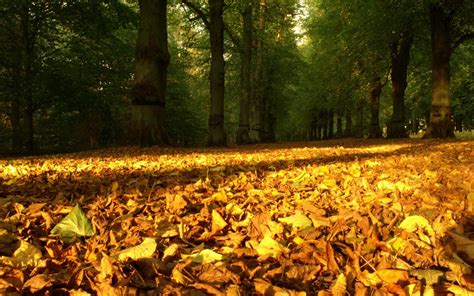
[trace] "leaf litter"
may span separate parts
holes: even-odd
[[[27,293],[41,295],[115,295],[144,293],[173,295],[474,295],[474,141],[376,141],[342,140],[327,142],[263,145],[224,149],[120,148],[64,155],[22,158],[0,162],[0,294],[19,295]]]

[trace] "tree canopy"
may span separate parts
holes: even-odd
[[[470,1],[418,1],[274,0],[219,1],[189,0],[160,1],[160,9],[151,7],[149,1],[89,1],[1,0],[0,5],[0,148],[2,152],[29,153],[133,144],[146,145],[209,146],[349,137],[399,138],[423,132],[426,137],[453,137],[455,132],[473,129],[473,72],[474,4]]]

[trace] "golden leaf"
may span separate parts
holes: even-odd
[[[345,296],[347,292],[347,281],[345,276],[342,272],[338,277],[336,281],[331,288],[332,295],[335,296]]]
[[[212,233],[215,233],[223,229],[228,225],[226,221],[224,219],[219,213],[216,209],[212,210],[212,224],[211,229],[212,227]]]
[[[156,249],[157,245],[156,240],[153,238],[145,238],[141,244],[140,245],[123,250],[113,256],[117,258],[121,261],[124,261],[129,258],[133,260],[136,260],[142,258],[147,258],[152,257]]]

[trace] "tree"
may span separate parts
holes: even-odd
[[[227,138],[224,127],[224,107],[225,85],[225,71],[224,48],[224,25],[223,16],[224,0],[209,0],[209,26],[211,50],[210,88],[211,104],[211,108],[209,116],[209,127],[207,143],[208,146],[225,146],[227,143]]]
[[[227,145],[227,137],[224,126],[224,114],[225,82],[224,38],[224,29],[225,27],[223,18],[224,6],[224,0],[208,0],[209,14],[193,2],[186,0],[182,0],[183,3],[197,14],[198,18],[201,19],[209,33],[211,53],[211,58],[209,79],[210,81],[210,103],[211,101],[208,125],[207,146],[223,146]]]
[[[244,5],[242,13],[243,41],[240,50],[241,62],[241,87],[240,104],[239,123],[239,127],[236,140],[237,144],[247,144],[251,142],[249,134],[250,130],[250,110],[251,88],[251,67],[252,63],[253,21],[253,5],[252,0],[248,0]]]
[[[449,93],[450,75],[450,59],[455,49],[466,40],[474,38],[474,31],[472,17],[474,6],[471,1],[436,1],[430,4],[429,9],[431,33],[432,67],[432,98],[430,118],[430,124],[423,138],[445,138],[454,137],[454,126],[451,107],[451,98]]]
[[[407,85],[408,66],[410,59],[410,51],[413,41],[413,36],[408,30],[402,34],[401,38],[392,43],[391,52],[391,73],[392,95],[392,104],[393,108],[391,120],[388,126],[387,137],[390,138],[404,138],[408,136],[405,126],[406,122],[405,115],[405,92]]]
[[[168,49],[167,22],[167,0],[139,0],[140,7],[139,28],[136,46],[136,53],[134,77],[132,117],[132,129],[136,135],[136,141],[140,146],[161,145],[168,144],[168,138],[166,130],[166,122],[165,117],[166,113],[165,106],[167,90],[167,71],[170,60]]]

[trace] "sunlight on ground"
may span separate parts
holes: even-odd
[[[467,264],[474,261],[472,252],[474,227],[469,221],[474,214],[474,141],[430,141],[408,140],[384,141],[341,140],[333,141],[250,146],[221,149],[122,148],[55,156],[29,157],[0,162],[0,222],[0,275],[22,273],[22,278],[31,279],[40,274],[46,287],[116,294],[126,289],[143,289],[143,281],[161,293],[180,293],[191,290],[227,294],[233,289],[240,292],[263,293],[269,289],[286,293],[304,292],[312,295],[321,290],[334,292],[337,286],[348,278],[356,279],[358,284],[344,286],[351,293],[380,290],[384,293],[396,288],[403,292],[418,287],[431,288],[420,274],[439,273],[447,279],[443,291],[461,291],[469,284]],[[91,280],[61,281],[73,277],[78,271]],[[72,237],[59,239],[55,236],[72,233]],[[16,290],[15,282],[8,287]],[[72,246],[66,242],[76,239]]]

